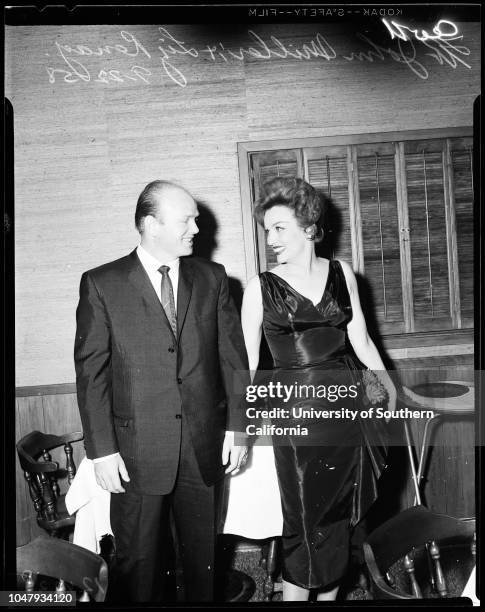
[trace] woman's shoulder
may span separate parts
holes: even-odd
[[[286,282],[290,282],[285,279],[284,266],[278,265],[269,270],[263,271],[256,277],[259,278],[261,286],[274,284],[276,277]]]
[[[284,279],[277,272],[273,272],[279,268],[277,267],[269,271],[264,271],[254,276],[248,281],[244,293],[244,297],[246,301],[254,300],[261,301],[263,295],[266,295],[270,291],[275,284],[278,278]]]
[[[351,265],[347,261],[340,259],[334,259],[330,261],[335,262],[342,272],[345,278],[348,288],[352,289],[356,281],[355,278],[355,274]]]
[[[341,267],[342,270],[346,273],[354,274],[352,266],[345,260],[339,258],[335,258],[330,260],[330,263]]]

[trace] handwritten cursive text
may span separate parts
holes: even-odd
[[[158,38],[156,50],[150,50],[131,32],[124,30],[120,31],[121,43],[92,46],[83,43],[75,45],[54,41],[55,57],[62,65],[52,66],[52,58],[46,68],[50,83],[55,83],[59,77],[66,83],[93,82],[106,84],[121,83],[151,83],[153,79],[166,80],[184,89],[188,84],[187,70],[197,71],[196,60],[201,59],[214,63],[220,63],[280,60],[292,60],[303,61],[322,60],[330,62],[339,58],[349,62],[372,62],[389,60],[405,66],[421,79],[429,78],[429,68],[424,63],[424,57],[430,57],[437,63],[455,69],[459,66],[471,69],[467,59],[471,53],[469,48],[457,42],[464,38],[459,33],[457,25],[447,20],[439,20],[431,31],[407,26],[399,22],[382,18],[382,22],[391,36],[392,45],[381,45],[362,33],[356,33],[356,37],[365,44],[364,48],[346,55],[339,55],[333,46],[320,32],[305,42],[296,44],[272,35],[265,37],[250,29],[247,33],[250,41],[246,46],[226,46],[222,41],[199,46],[187,42],[162,26],[158,27]],[[418,57],[418,46],[424,47],[427,51]],[[122,69],[115,64],[117,59],[123,60],[124,64]],[[95,69],[91,64],[96,59]],[[107,61],[100,66],[99,61]]]

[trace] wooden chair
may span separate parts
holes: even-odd
[[[369,574],[372,589],[375,599],[410,599],[423,598],[424,592],[427,597],[444,597],[449,594],[446,580],[447,568],[450,558],[449,551],[453,550],[453,566],[455,571],[469,574],[474,563],[474,541],[475,519],[463,520],[435,513],[422,506],[415,506],[404,510],[371,533],[363,544],[365,561]],[[428,580],[422,580],[425,573],[429,574]],[[464,585],[468,576],[461,578]]]
[[[61,495],[58,481],[59,477],[67,477],[68,484],[70,485],[76,473],[76,467],[73,458],[72,443],[82,440],[83,436],[82,432],[76,432],[59,436],[47,434],[38,431],[34,431],[22,438],[16,445],[19,459],[26,480],[28,484],[29,491],[37,516],[37,524],[52,536],[64,536],[74,525],[76,516],[69,516],[65,506],[65,495]],[[52,460],[49,450],[63,446],[66,457],[66,465],[65,470],[60,469],[58,464]]]
[[[108,583],[108,570],[106,562],[98,555],[84,548],[61,539],[43,536],[38,536],[34,541],[17,549],[17,574],[24,583],[26,592],[33,592],[35,588],[37,575],[59,579],[55,590],[60,593],[75,588],[84,593],[77,597],[78,601],[87,601],[91,599],[97,602],[101,602],[105,599]],[[45,590],[53,590],[51,586]]]

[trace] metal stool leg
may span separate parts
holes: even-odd
[[[419,488],[419,484],[417,476],[416,467],[413,454],[413,445],[412,443],[407,420],[404,420],[404,429],[410,464],[413,482],[415,490],[415,498],[417,505],[421,505],[421,497]]]
[[[419,461],[418,465],[417,476],[418,486],[420,485],[423,475],[425,465],[427,445],[429,427],[432,423],[433,420],[438,418],[442,415],[436,414],[434,416],[427,420],[425,426],[423,434],[423,438],[420,453]],[[415,505],[417,504],[417,500],[415,497],[414,504]]]

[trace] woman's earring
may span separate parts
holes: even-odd
[[[324,233],[323,228],[320,227],[317,232],[313,239],[315,240],[316,238],[318,241],[322,241],[324,236]]]
[[[313,229],[307,228],[306,233],[307,234],[306,237],[307,240],[314,241],[315,239],[315,235],[316,235]]]

